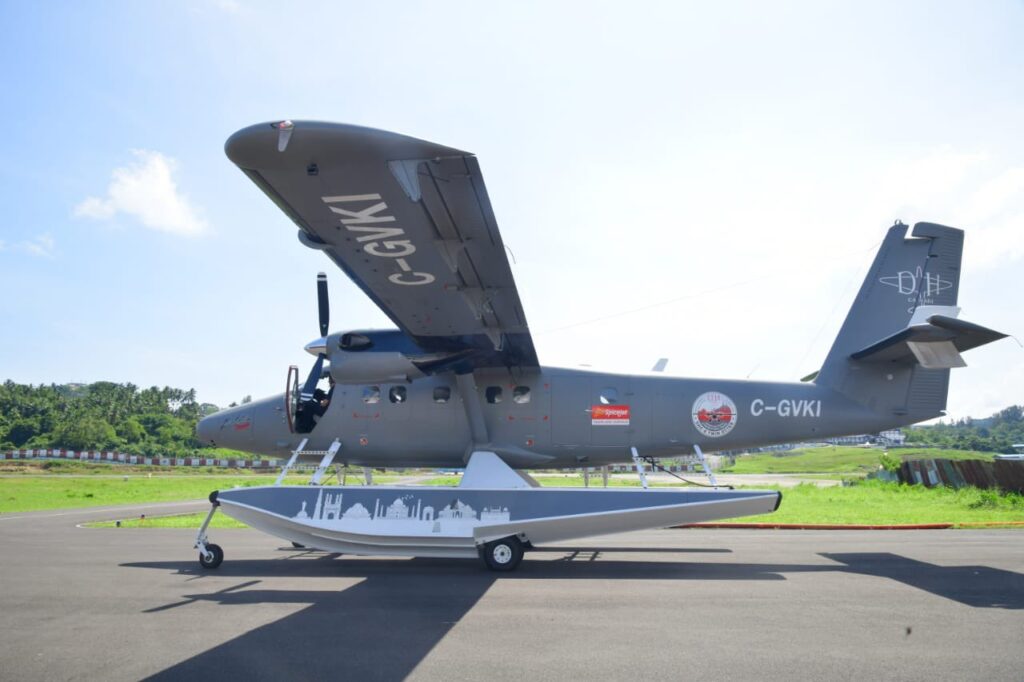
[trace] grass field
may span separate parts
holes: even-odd
[[[861,482],[851,486],[822,488],[809,484],[803,484],[783,490],[783,503],[774,514],[731,520],[739,522],[760,522],[814,524],[863,524],[868,525],[942,523],[965,524],[973,523],[1024,522],[1024,496],[1012,494],[1002,495],[995,492],[969,488],[958,490],[903,485],[872,480]],[[126,519],[122,526],[171,527],[197,527],[202,520],[203,514],[144,520]],[[572,486],[583,484],[580,476],[541,476],[537,479],[544,485]],[[214,527],[243,527],[222,514],[214,516]],[[436,485],[451,485],[453,477],[439,477],[430,481]],[[637,481],[628,479],[618,482],[623,486],[638,485]],[[103,523],[98,526],[110,526],[114,523]]]
[[[751,522],[819,524],[857,524],[874,525],[897,524],[1019,522],[1024,521],[1024,496],[1015,494],[1002,495],[996,492],[972,488],[956,490],[945,488],[929,488],[870,480],[849,486],[821,488],[807,483],[783,490],[783,499],[780,508],[772,514],[733,520],[739,522]]]
[[[205,498],[211,490],[272,484],[276,475],[240,470],[189,468],[130,467],[68,461],[5,462],[0,468],[0,513],[65,508],[176,501]],[[819,488],[809,484],[785,489],[782,506],[775,514],[742,520],[790,523],[859,524],[971,523],[1024,521],[1024,495],[1006,495],[975,489],[934,489],[863,480],[854,486]],[[787,453],[781,456],[762,454],[740,457],[728,473],[793,473],[817,475],[840,475],[857,478],[878,468],[879,449],[852,447],[820,447]],[[944,457],[952,459],[992,458],[988,453],[905,448],[889,451],[906,459],[926,457]],[[544,486],[583,486],[582,474],[536,473],[535,478]],[[145,519],[141,524],[150,527],[196,527],[201,521],[201,515]],[[429,485],[458,485],[460,476],[435,476],[422,482]],[[611,486],[638,486],[636,477],[611,477]],[[214,527],[236,527],[240,525],[220,513],[214,519]],[[395,482],[401,476],[375,474],[374,483],[386,485]],[[287,483],[304,484],[309,474],[288,477]],[[347,480],[351,485],[361,483],[361,476],[350,475]],[[601,486],[601,476],[592,474],[591,485]],[[140,525],[138,520],[125,519],[125,525]]]
[[[179,528],[198,529],[205,517],[206,513],[197,513],[142,519],[134,517],[121,520],[121,528]],[[209,528],[246,528],[247,526],[219,512],[212,518]],[[116,522],[110,521],[85,524],[90,528],[116,527]]]
[[[738,456],[734,465],[721,468],[722,473],[752,474],[759,473],[781,474],[786,473],[816,473],[861,474],[878,470],[881,449],[850,446],[827,446],[776,453],[763,453]],[[889,454],[906,460],[927,458],[964,459],[976,459],[993,460],[993,453],[922,448],[898,448],[889,450]]]
[[[170,475],[165,474],[108,476],[19,475],[0,478],[0,513],[127,504],[137,504],[199,499],[206,498],[212,490],[273,484],[277,475],[245,473],[240,474],[199,475],[193,473]],[[297,475],[286,478],[288,484],[305,484],[310,477]],[[397,477],[375,475],[375,483],[391,482]],[[349,476],[348,483],[358,485],[363,479]]]
[[[544,487],[584,487],[584,480],[582,474],[573,473],[569,474],[532,474],[533,478]],[[458,486],[461,480],[459,476],[448,475],[435,477],[422,481],[421,485],[446,486]],[[634,476],[623,477],[609,476],[609,487],[639,487],[640,483],[638,477]],[[599,487],[603,485],[600,473],[592,473],[590,479],[590,487]],[[653,481],[649,484],[653,487],[675,487],[679,483],[669,482]],[[693,474],[688,477],[702,482],[706,480],[703,474]]]

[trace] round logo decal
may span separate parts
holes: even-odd
[[[734,402],[726,395],[716,392],[708,392],[699,396],[694,402],[692,410],[692,420],[695,427],[702,434],[709,437],[720,437],[729,433],[735,426],[737,419],[737,411]]]

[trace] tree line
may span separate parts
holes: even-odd
[[[984,451],[1006,453],[1013,453],[1013,444],[1024,444],[1024,406],[1014,405],[1004,409],[985,419],[968,418],[909,429],[905,431],[907,442],[918,445],[951,449]]]
[[[195,427],[198,419],[218,409],[216,405],[197,403],[195,391],[166,387],[141,388],[129,383],[98,382],[90,384],[23,385],[7,380],[0,388],[0,448],[63,448],[77,450],[122,450],[146,456],[183,456],[198,449],[201,445],[195,438]]]

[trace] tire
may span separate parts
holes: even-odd
[[[522,544],[515,535],[504,538],[487,543],[482,548],[482,557],[487,567],[492,571],[505,572],[512,571],[518,566],[524,555]]]
[[[201,550],[199,554],[199,561],[202,566],[207,569],[215,569],[220,566],[224,558],[224,554],[222,548],[215,544],[207,544],[206,548],[212,556],[209,560]]]

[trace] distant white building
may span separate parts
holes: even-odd
[[[884,446],[900,446],[905,444],[906,438],[900,428],[883,431],[876,435],[864,434],[838,437],[826,439],[828,443],[835,445],[858,445],[868,443],[877,443]]]
[[[869,434],[861,434],[859,435],[853,435],[830,438],[826,439],[827,442],[834,445],[857,445],[871,442],[872,438]]]
[[[879,439],[883,444],[900,446],[905,444],[906,440],[906,436],[901,429],[897,428],[879,432]]]

